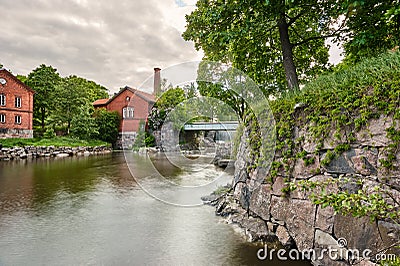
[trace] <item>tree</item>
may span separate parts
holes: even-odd
[[[160,129],[168,114],[172,110],[179,104],[186,99],[185,92],[182,88],[176,87],[178,88],[171,88],[165,91],[157,101],[154,105],[148,118],[148,125],[151,130],[155,130]]]
[[[85,88],[83,84],[73,76],[69,76],[71,77],[63,78],[55,88],[54,94],[53,108],[52,119],[55,124],[62,126],[66,126],[66,133],[69,134],[70,133],[71,123],[74,117],[79,115],[82,117],[81,111],[81,107],[88,104],[92,103],[86,99]]]
[[[39,121],[42,131],[44,131],[46,118],[51,114],[51,107],[53,103],[53,98],[54,92],[56,88],[61,80],[61,78],[56,69],[51,66],[47,66],[42,64],[31,72],[27,77],[26,84],[30,87],[36,92],[34,98],[34,114],[35,122]]]
[[[346,53],[346,59],[351,65],[355,62],[359,61],[364,57],[370,57],[382,52],[400,45],[400,2],[397,0],[360,0],[356,1],[345,1],[343,7],[348,14],[348,20],[346,25],[349,31],[338,38],[338,41],[343,42]]]
[[[97,136],[98,134],[98,130],[96,126],[96,122],[94,117],[92,117],[93,110],[93,106],[90,104],[86,103],[78,107],[78,111],[77,115],[74,116],[71,121],[71,133],[72,135],[81,139],[90,139]]]
[[[80,107],[86,105],[90,105],[97,99],[107,97],[106,89],[92,81],[89,81],[83,78],[72,75],[62,79],[55,88],[53,95],[54,98],[52,108],[52,113],[50,117],[52,124],[66,129],[66,134],[70,133],[71,123],[75,116],[80,115]]]
[[[75,76],[76,75],[72,75],[67,78],[71,80],[72,80],[75,85],[80,87],[82,88],[84,92],[84,96],[87,101],[91,103],[98,99],[104,98],[108,98],[107,88],[104,87],[98,84],[93,81],[87,80],[81,77]]]
[[[186,16],[187,28],[183,34],[184,40],[193,40],[197,49],[202,48],[205,54],[205,59],[213,61],[232,62],[233,66],[243,71],[259,84],[263,85],[269,93],[286,88],[295,89],[299,87],[299,82],[306,81],[325,70],[328,60],[328,48],[325,44],[325,38],[338,36],[344,29],[344,22],[338,27],[334,27],[341,10],[337,1],[304,0],[300,1],[289,0],[283,1],[260,1],[256,0],[240,1],[199,0],[197,4],[197,9],[190,14]]]
[[[18,74],[17,76],[16,74],[16,78],[22,82],[26,84],[27,78],[27,76],[22,75]]]
[[[203,96],[212,97],[220,100],[231,107],[239,118],[243,119],[244,117],[247,106],[244,97],[244,89],[247,77],[237,71],[232,71],[232,68],[222,64],[217,64],[210,62],[204,61],[200,63],[198,70],[198,75],[197,80],[199,93]],[[215,111],[215,113],[223,113],[223,110],[220,110],[225,105],[218,105],[214,107],[220,109]],[[229,109],[224,113],[229,114]]]
[[[97,138],[101,140],[105,141],[109,143],[115,143],[118,137],[119,131],[120,120],[120,116],[118,112],[116,111],[108,111],[104,108],[99,108],[101,109],[96,109],[93,115],[95,119],[96,126],[98,131],[98,134]]]

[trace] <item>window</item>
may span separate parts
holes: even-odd
[[[21,97],[15,97],[15,107],[17,108],[21,108],[22,102]]]
[[[21,116],[20,115],[16,115],[15,118],[15,124],[21,124]]]
[[[128,102],[130,101],[130,97],[128,95],[126,98],[127,103]]]
[[[123,117],[124,119],[129,118],[133,118],[134,116],[134,108],[132,107],[126,107],[124,108],[123,109]]]
[[[0,114],[0,123],[5,123],[6,121],[6,115],[4,114]]]
[[[0,94],[0,106],[5,106],[6,104],[6,95],[4,94]]]

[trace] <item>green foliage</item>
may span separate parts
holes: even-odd
[[[326,166],[330,164],[332,160],[336,158],[336,154],[330,150],[329,149],[325,155],[325,157],[322,161],[321,159],[321,164],[322,166]]]
[[[327,67],[328,55],[328,50],[324,43],[324,35],[334,35],[335,31],[330,30],[334,19],[329,20],[335,16],[337,10],[335,1],[313,2],[300,1],[295,3],[278,1],[267,2],[263,1],[231,1],[203,0],[197,2],[197,9],[186,17],[187,28],[183,35],[184,39],[194,41],[197,49],[202,49],[205,54],[205,59],[213,61],[232,62],[234,67],[242,70],[258,83],[262,85],[268,93],[287,88],[286,82],[290,78],[296,80],[298,75],[302,81],[307,81]],[[285,62],[289,63],[295,69],[290,69]],[[293,88],[290,83],[288,88]]]
[[[42,64],[31,72],[27,77],[26,84],[36,92],[34,98],[34,125],[40,125],[43,131],[46,125],[45,121],[48,116],[52,113],[52,106],[54,98],[54,92],[62,79],[56,69],[51,66],[47,66]]]
[[[154,135],[150,134],[151,133],[146,132],[145,145],[147,147],[155,147],[156,145],[156,143]]]
[[[21,147],[30,146],[42,146],[69,147],[90,146],[88,147],[101,146],[108,146],[109,144],[105,142],[97,140],[83,140],[75,138],[69,137],[53,137],[49,139],[45,138],[37,138],[25,139],[19,138],[1,139],[0,142],[4,147],[9,147],[9,148],[17,146]]]
[[[73,116],[72,120],[71,121],[71,135],[76,137],[80,139],[85,139],[87,140],[97,136],[99,132],[96,126],[96,123],[95,118],[93,118],[91,114],[93,113],[93,106],[91,105],[85,104],[87,105],[83,105],[79,106],[77,115]]]
[[[229,109],[234,111],[236,116],[243,120],[247,105],[245,99],[244,90],[246,90],[248,86],[254,85],[243,73],[224,65],[216,64],[212,62],[202,61],[199,66],[197,80],[199,93],[203,96],[210,97],[221,100],[224,104],[220,104],[214,107],[214,113],[220,113],[225,112],[227,116],[231,115]],[[230,108],[226,108],[227,104]],[[227,109],[229,110],[223,110],[223,108]],[[233,120],[231,118],[226,120]]]
[[[121,120],[119,113],[116,111],[108,111],[104,108],[100,108],[100,109],[95,110],[93,116],[95,120],[96,127],[98,131],[97,138],[103,141],[105,141],[109,143],[115,143],[118,137],[119,132],[120,118]]]
[[[144,121],[140,121],[139,126],[139,131],[136,136],[132,147],[133,151],[139,151],[140,148],[145,147],[146,147],[146,141],[145,143],[146,137],[146,131],[145,133],[144,128],[145,123]]]
[[[278,174],[287,178],[287,186],[282,190],[287,193],[299,188],[312,191],[318,187],[322,189],[321,193],[312,196],[313,202],[324,207],[331,206],[338,212],[358,216],[368,215],[373,219],[398,219],[400,214],[398,208],[390,201],[389,188],[383,184],[376,189],[373,193],[365,188],[354,194],[343,191],[336,193],[329,193],[324,189],[329,185],[336,184],[337,180],[333,179],[326,181],[329,183],[297,182],[291,182],[293,162],[297,159],[302,159],[306,165],[313,164],[314,156],[305,152],[302,147],[305,141],[305,136],[299,136],[298,132],[303,129],[313,134],[306,137],[318,144],[316,154],[325,154],[320,163],[322,167],[329,165],[340,154],[350,149],[355,140],[355,133],[359,130],[364,129],[374,119],[384,116],[393,117],[398,123],[400,116],[400,52],[390,52],[371,58],[366,59],[350,68],[340,70],[334,73],[323,75],[314,81],[309,83],[300,92],[284,94],[279,98],[269,103],[275,117],[277,138],[276,147],[276,153],[279,159],[273,162],[266,180],[271,182]],[[396,124],[387,129],[387,136],[391,141],[386,149],[387,159],[382,163],[383,167],[392,168],[395,156],[400,149],[400,134]],[[256,155],[258,151],[257,136],[251,135],[249,142],[252,149],[251,154]],[[333,148],[325,151],[320,150],[327,139],[334,139]],[[252,134],[257,133],[257,127],[251,119],[246,119],[246,124],[251,127]]]
[[[366,57],[374,56],[389,49],[392,49],[400,44],[400,8],[400,3],[396,0],[364,0],[362,1],[344,1],[343,8],[347,13],[347,20],[348,34],[343,34],[339,39],[345,42],[344,47],[347,55],[345,61],[350,65]]]
[[[380,261],[379,262],[380,265],[385,266],[400,266],[400,257],[398,256],[397,256],[393,259],[387,259]]]
[[[93,111],[92,104],[96,99],[109,97],[106,88],[91,81],[73,75],[63,78],[58,73],[53,67],[42,64],[28,75],[28,77],[18,76],[18,78],[32,88],[36,92],[34,96],[34,126],[36,135],[46,134],[46,138],[52,136],[55,130],[67,135],[71,132],[75,136],[79,136],[83,138],[88,138],[96,136],[98,128],[93,123],[92,115]],[[102,139],[106,139],[110,136],[108,135]]]
[[[216,195],[220,196],[218,195],[223,195],[228,193],[233,190],[232,189],[230,186],[218,186],[216,190],[215,191],[214,190],[212,194]]]
[[[53,128],[52,127],[48,127],[44,133],[43,136],[44,138],[49,139],[53,138],[57,135],[56,134]]]
[[[166,118],[169,112],[175,108],[175,107],[186,99],[185,95],[185,91],[181,88],[177,87],[178,88],[171,88],[164,92],[154,105],[150,114],[148,118],[148,125],[151,130],[155,130],[160,129]]]
[[[72,85],[79,88],[83,91],[83,96],[87,102],[93,103],[95,100],[104,98],[108,98],[108,94],[106,88],[98,84],[93,81],[87,80],[83,78],[73,75],[66,78],[70,83]]]
[[[27,78],[27,76],[21,75],[16,75],[16,78],[22,82],[26,84]]]
[[[238,150],[239,152],[239,147],[241,142],[241,138],[244,132],[244,128],[245,128],[243,123],[240,123],[237,128],[234,136],[233,143],[232,154],[232,158],[237,158]]]
[[[341,143],[335,147],[335,151],[328,151],[327,155],[321,163],[326,166],[335,156],[349,149],[354,138],[353,133],[366,125],[370,119],[377,118],[381,115],[392,115],[399,120],[400,114],[399,100],[400,96],[400,56],[399,52],[384,53],[378,57],[366,59],[350,68],[341,70],[335,73],[323,75],[314,81],[309,83],[299,93],[286,94],[269,104],[274,114],[276,123],[277,141],[276,149],[278,153],[282,153],[289,162],[293,156],[293,152],[299,139],[294,142],[294,127],[309,124],[309,129],[315,142],[320,143],[333,134]],[[388,159],[392,159],[400,144],[396,130],[388,129],[388,136],[393,142],[390,146]],[[297,103],[302,103],[301,115],[294,119],[295,107]],[[342,129],[347,130],[350,134],[343,134]]]
[[[393,205],[392,197],[393,197],[383,185],[374,187],[373,192],[369,189],[365,188],[358,190],[357,193],[350,193],[344,190],[333,193],[327,192],[327,188],[330,186],[338,186],[345,183],[354,182],[361,185],[364,183],[362,179],[339,178],[341,179],[328,179],[324,181],[316,181],[302,180],[296,183],[292,182],[288,183],[285,191],[288,192],[298,189],[304,191],[311,191],[310,199],[312,200],[314,204],[321,205],[322,209],[329,206],[334,209],[335,213],[339,213],[343,215],[352,215],[355,217],[369,216],[372,222],[378,219],[390,219],[395,222],[400,222],[400,210]],[[318,188],[318,193],[313,192]]]
[[[66,125],[66,132],[68,135],[71,126],[71,122],[75,117],[80,116],[79,119],[82,120],[81,107],[87,103],[88,103],[85,93],[84,88],[81,84],[77,83],[74,77],[66,77],[68,78],[63,78],[55,88],[53,95],[52,108],[51,121],[56,125]]]
[[[342,66],[351,66],[362,58],[374,56],[386,50],[394,48],[400,44],[400,3],[396,0],[384,0],[308,1],[235,1],[201,0],[196,3],[196,8],[191,14],[186,16],[187,26],[183,36],[185,40],[194,41],[196,49],[204,50],[206,60],[214,61],[231,62],[233,66],[243,71],[264,88],[267,94],[281,92],[288,88],[295,88],[297,76],[301,83],[307,82],[318,75],[328,67],[328,48],[325,43],[326,38],[333,38],[334,42],[343,44],[346,52],[346,60]]]

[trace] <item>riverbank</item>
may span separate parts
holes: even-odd
[[[19,160],[39,158],[62,157],[81,156],[85,156],[107,154],[112,152],[112,148],[108,146],[104,146],[86,147],[83,146],[79,147],[70,147],[66,146],[62,147],[48,146],[30,146],[20,147],[16,146],[11,148],[2,148],[0,152],[0,161]]]
[[[380,265],[381,259],[386,259],[385,265],[398,265],[399,258],[400,220],[400,109],[398,103],[400,92],[398,67],[400,63],[400,54],[390,54],[363,63],[345,71],[320,78],[309,84],[300,92],[269,102],[275,121],[264,122],[253,115],[249,115],[240,134],[231,191],[213,201],[216,207],[216,213],[244,231],[249,240],[271,243],[279,242],[285,249],[306,255],[314,265]],[[275,125],[269,138],[259,132],[268,125]],[[340,256],[327,256],[326,250],[341,251]],[[259,113],[267,113],[269,105],[265,105],[265,111]],[[275,149],[271,149],[272,144],[276,144]],[[363,255],[364,250],[370,254]]]
[[[105,146],[109,146],[110,144],[106,142],[98,140],[84,140],[70,137],[60,136],[61,137],[45,138],[16,138],[0,139],[0,149],[3,148],[24,147],[29,146],[44,146],[65,147],[88,147]]]

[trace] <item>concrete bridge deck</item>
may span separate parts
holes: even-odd
[[[222,121],[220,122],[196,122],[189,124],[185,124],[184,126],[184,130],[187,131],[234,131],[237,129],[238,125],[238,121]]]

